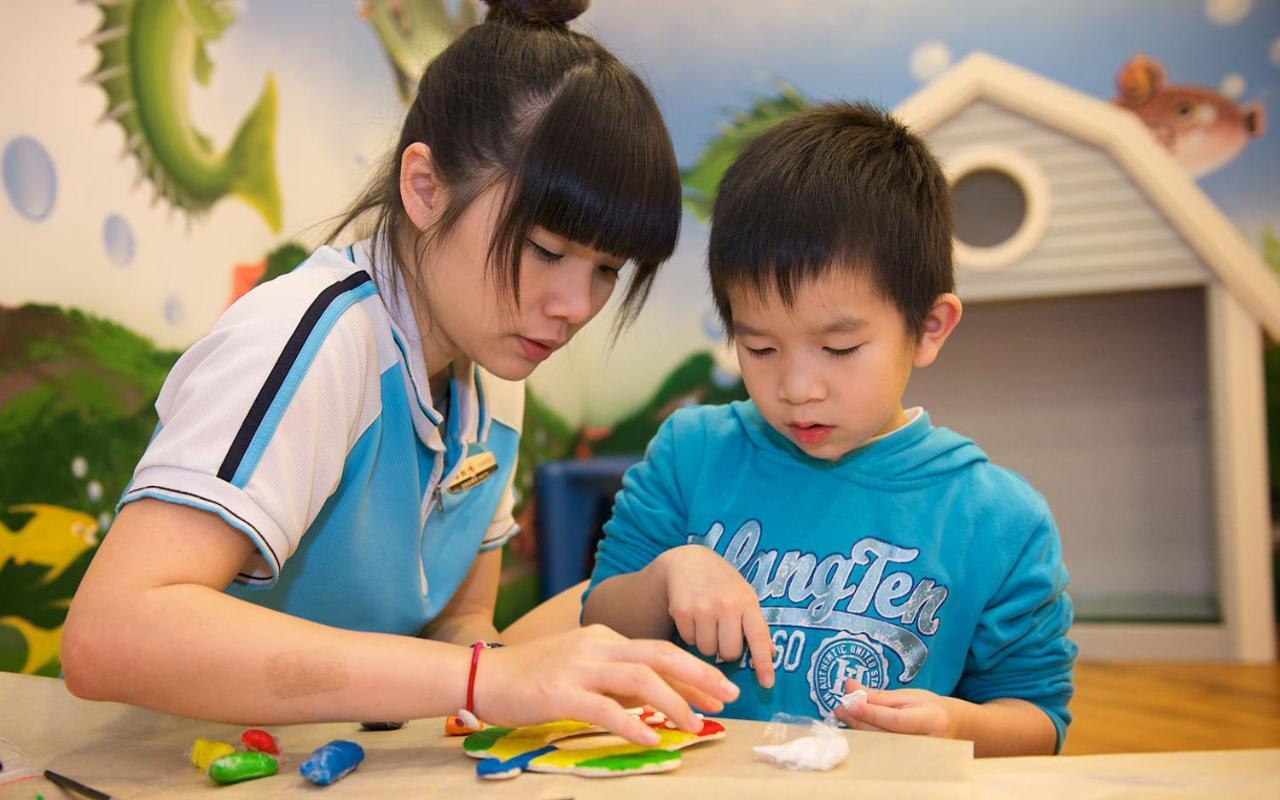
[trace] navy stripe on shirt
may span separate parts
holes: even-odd
[[[239,429],[218,471],[218,478],[228,482],[232,481],[267,412],[316,325],[331,304],[344,294],[371,280],[369,273],[361,270],[331,285],[321,292],[308,308],[287,342]]]

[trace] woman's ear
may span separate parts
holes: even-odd
[[[400,196],[408,219],[421,231],[426,231],[439,219],[444,207],[445,192],[435,169],[430,148],[424,143],[416,142],[405,149],[401,157],[400,180]]]
[[[954,293],[939,294],[924,320],[922,332],[916,346],[912,362],[914,367],[924,367],[933,363],[942,347],[962,317],[963,309],[961,302]]]

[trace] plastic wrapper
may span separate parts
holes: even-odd
[[[846,759],[849,753],[848,740],[833,719],[821,720],[780,713],[774,715],[764,732],[764,743],[753,748],[755,753],[779,766],[796,771],[825,771],[836,767]]]

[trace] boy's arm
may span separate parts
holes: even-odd
[[[601,623],[631,637],[670,639],[674,628],[683,640],[707,657],[736,662],[749,648],[754,669],[762,687],[771,687],[774,681],[772,633],[763,618],[755,591],[723,557],[702,544],[687,544],[687,506],[677,468],[690,466],[688,459],[700,457],[699,429],[681,423],[687,418],[678,412],[661,427],[642,461],[627,472],[597,553],[596,566],[583,604],[583,623]],[[677,459],[676,438],[682,437],[681,459]]]
[[[676,471],[675,417],[664,422],[646,450],[645,458],[625,472],[621,490],[616,497],[611,518],[604,527],[604,536],[597,549],[595,564],[589,585],[583,596],[582,624],[603,624],[627,636],[663,639],[671,637],[673,625],[668,609],[667,587],[663,570],[654,563],[662,553],[685,543],[686,510]]]
[[[1057,734],[1056,727],[1045,712],[1030,702],[1013,698],[999,698],[980,704],[954,698],[945,698],[955,709],[953,738],[973,741],[975,757],[991,757],[1021,755],[1051,755],[1057,750]]]
[[[835,716],[854,729],[935,736],[973,741],[976,757],[1031,755],[1048,755],[1054,753],[1057,737],[1055,726],[1045,712],[1030,702],[1012,698],[998,698],[979,704],[953,697],[944,697],[929,691],[913,689],[881,690],[864,687],[849,680],[844,688],[847,694],[860,690],[866,695],[865,701],[857,701],[849,707],[837,707]]]
[[[848,681],[846,693],[862,689],[867,699],[836,710],[836,716],[856,729],[941,736],[974,741],[976,756],[1048,755],[1060,750],[1070,716],[1066,708],[1072,694],[1071,674],[1077,647],[1065,636],[1073,618],[1056,528],[1047,511],[979,620],[960,681],[951,698],[918,689],[875,690]]]
[[[601,582],[585,596],[582,613],[582,625],[604,624],[625,636],[633,638],[670,639],[674,626],[668,611],[666,582],[659,569],[654,567],[661,562],[656,560],[639,571],[616,575]]]
[[[1072,673],[1077,647],[1066,635],[1073,621],[1072,603],[1065,592],[1068,576],[1062,561],[1058,530],[1046,507],[1041,520],[1025,544],[1004,582],[984,610],[974,634],[963,674],[953,694],[984,708],[997,699],[1032,706],[1052,727],[1055,733],[1048,752],[1060,750],[1071,717],[1067,707],[1073,693]],[[990,731],[979,724],[979,731]]]

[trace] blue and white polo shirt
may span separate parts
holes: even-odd
[[[523,411],[523,383],[503,381],[476,367],[452,378],[446,416],[433,408],[417,326],[398,279],[381,270],[379,280],[395,284],[397,303],[375,284],[368,241],[340,250],[324,246],[291,273],[257,287],[229,307],[208,335],[185,352],[168,376],[156,404],[160,423],[119,505],[150,497],[212,512],[251,539],[257,549],[227,592],[299,617],[352,630],[415,634],[447,604],[480,552],[502,546],[516,531],[512,490]]]

